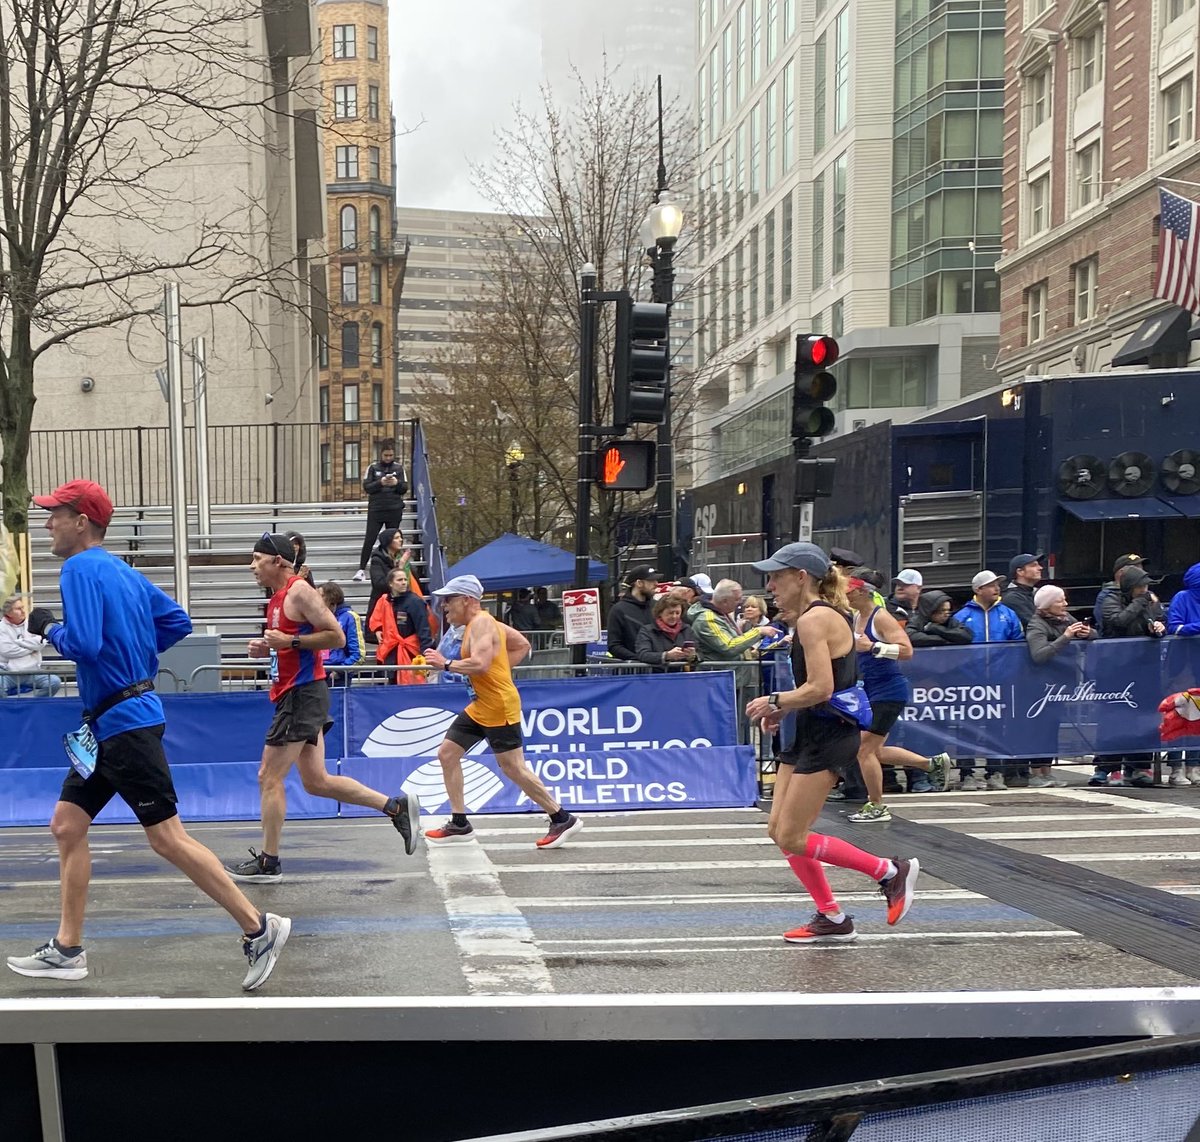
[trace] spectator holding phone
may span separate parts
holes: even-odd
[[[691,628],[683,622],[683,602],[669,593],[661,596],[654,602],[652,609],[653,620],[638,631],[635,656],[637,660],[656,668],[657,672],[673,669],[681,669],[695,662],[696,658],[695,638]]]

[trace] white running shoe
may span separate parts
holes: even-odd
[[[265,932],[257,937],[243,936],[243,950],[249,962],[249,969],[242,983],[243,991],[255,990],[267,981],[290,934],[291,919],[270,913],[265,913]]]
[[[1189,786],[1194,783],[1186,774],[1182,767],[1171,772],[1168,783],[1171,786]]]
[[[359,569],[352,578],[352,582],[358,583],[365,582],[367,577],[365,570]]]
[[[37,949],[31,956],[7,956],[7,966],[16,973],[25,976],[35,978],[41,977],[75,981],[85,979],[88,974],[86,950],[82,950],[73,957],[63,955],[52,941]]]

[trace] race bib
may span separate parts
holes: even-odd
[[[94,773],[98,758],[98,743],[90,726],[85,723],[80,729],[64,734],[63,743],[72,766],[79,775],[86,780]]]

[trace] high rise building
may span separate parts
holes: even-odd
[[[1160,217],[1159,184],[1188,199],[1200,199],[1200,145],[1195,131],[1200,15],[1196,0],[1058,0],[1008,0],[1006,51],[1010,77],[1005,108],[1004,256],[999,265],[1002,287],[1002,321],[998,372],[1009,382],[1027,374],[1092,372],[1108,368],[1184,365],[1192,355],[1191,314],[1154,296]]]
[[[320,448],[320,476],[323,499],[358,498],[362,473],[380,442],[392,434],[397,412],[396,311],[404,282],[405,244],[395,233],[394,125],[389,91],[388,8],[384,0],[320,0],[316,12],[322,47],[321,71],[325,129],[323,133],[328,247],[328,337],[318,337]],[[364,435],[363,421],[374,427]]]
[[[702,376],[697,483],[718,479],[789,454],[792,368],[797,333],[831,333],[841,344],[836,432],[845,432],[881,419],[903,420],[998,382],[986,366],[995,358],[998,296],[992,267],[998,255],[1004,0],[899,0],[886,5],[858,0],[744,0],[734,3],[700,0],[696,92],[702,158],[698,186],[704,244],[699,257],[703,283],[697,317]]]

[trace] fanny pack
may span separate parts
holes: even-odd
[[[865,690],[858,685],[835,692],[827,702],[815,707],[814,712],[820,716],[854,725],[863,730],[869,729],[873,721],[873,712]]]
[[[83,723],[78,730],[63,735],[63,744],[72,767],[86,780],[94,773],[98,757],[98,743],[92,728],[98,718],[120,703],[154,690],[154,680],[146,679],[126,687],[104,699],[92,709],[83,711]]]

